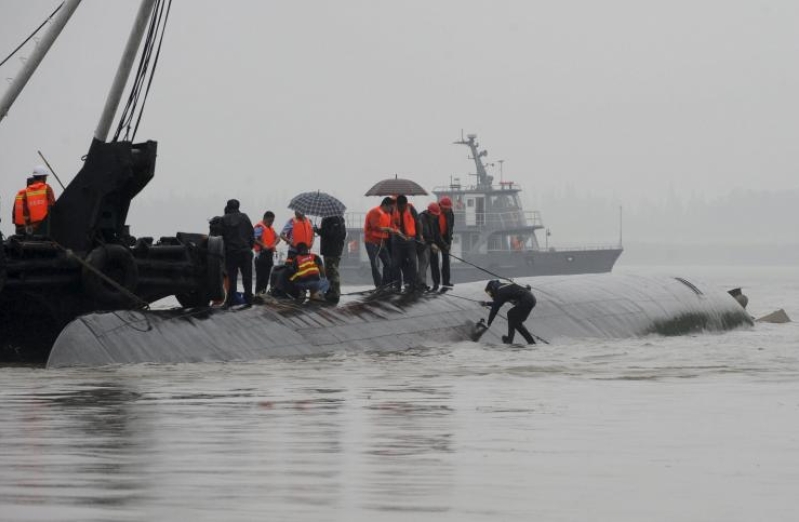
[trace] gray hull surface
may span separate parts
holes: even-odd
[[[442,294],[400,295],[353,297],[335,307],[320,305],[270,304],[239,310],[203,309],[141,312],[129,311],[90,314],[76,319],[63,330],[51,352],[47,367],[88,366],[129,363],[166,363],[257,360],[273,357],[318,355],[343,350],[401,350],[469,339],[471,331],[467,324],[487,316],[487,310],[478,303],[486,298],[483,281],[456,286],[452,291]],[[525,324],[536,335],[553,343],[562,338],[612,338],[657,334],[672,335],[707,330],[723,330],[753,323],[744,309],[726,292],[673,278],[602,274],[598,275],[560,276],[521,279],[517,281],[531,285],[539,303]],[[498,344],[507,327],[504,317],[506,306],[491,328],[482,338],[482,342]]]

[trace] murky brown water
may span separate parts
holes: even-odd
[[[597,343],[579,342],[528,349],[481,346],[469,343],[391,354],[342,353],[331,357],[238,364],[146,365],[88,370],[53,371],[29,368],[0,368],[0,520],[126,521],[131,520],[663,520],[795,520],[799,509],[799,325],[759,325],[753,330],[678,338],[650,338]],[[725,286],[745,285],[754,315],[781,307],[799,319],[799,271],[717,271],[702,276]]]

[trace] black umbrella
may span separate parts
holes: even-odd
[[[322,217],[341,216],[345,213],[346,207],[340,200],[326,193],[316,191],[314,192],[304,192],[294,197],[289,203],[288,208],[302,213],[306,215]]]
[[[371,196],[406,195],[426,195],[429,193],[418,184],[411,180],[399,178],[395,175],[395,178],[391,178],[380,181],[370,188],[364,195]]]

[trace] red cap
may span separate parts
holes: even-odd
[[[441,208],[446,209],[451,209],[452,207],[452,202],[450,198],[446,196],[445,196],[440,199],[439,204]]]
[[[441,213],[439,204],[435,202],[431,202],[428,206],[427,209],[429,213],[435,216],[437,216]]]

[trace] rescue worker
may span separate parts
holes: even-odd
[[[439,204],[441,212],[439,218],[439,229],[441,241],[440,247],[441,253],[440,277],[443,281],[443,287],[452,287],[450,255],[453,237],[453,231],[455,218],[452,208],[452,202],[449,197],[445,196],[440,199]],[[431,255],[431,270],[434,274],[439,272],[439,255]]]
[[[323,257],[325,270],[330,287],[324,298],[331,302],[338,303],[341,295],[339,266],[347,234],[345,218],[341,215],[335,216],[323,217],[320,228],[314,227],[314,231],[320,238],[320,253]]]
[[[301,212],[295,210],[295,215],[286,222],[280,234],[280,238],[288,244],[288,251],[287,256],[291,259],[297,252],[296,246],[300,243],[305,243],[309,250],[312,248],[314,237],[313,227],[309,219]]]
[[[291,261],[286,264],[287,268],[288,278],[290,285],[294,291],[290,293],[296,297],[304,297],[305,291],[310,291],[310,299],[317,300],[324,300],[323,294],[329,289],[329,283],[325,276],[325,268],[321,258],[317,255],[309,252],[307,244],[301,242],[296,245],[297,253]]]
[[[18,235],[24,235],[30,223],[26,197],[27,188],[34,183],[33,177],[28,177],[25,188],[19,190],[15,197],[12,213],[12,222],[15,226],[15,233]]]
[[[379,206],[372,208],[366,215],[364,226],[364,242],[369,259],[372,273],[373,281],[376,288],[384,287],[393,281],[390,250],[389,244],[391,235],[394,231],[391,227],[391,216],[394,206],[394,200],[390,197],[385,197]],[[377,261],[378,257],[382,265],[382,276],[379,269]]]
[[[245,305],[252,305],[253,296],[252,285],[253,250],[254,243],[253,226],[248,216],[239,210],[240,204],[238,200],[230,199],[224,210],[224,215],[221,219],[220,226],[225,248],[225,263],[229,284],[225,306],[229,307],[234,304],[237,286],[238,273],[241,272]]]
[[[437,256],[441,242],[439,228],[440,207],[435,201],[429,204],[427,209],[419,213],[418,219],[421,240],[417,244],[417,251],[418,271],[417,276],[419,284],[423,289],[427,289],[427,271],[430,266],[431,255]],[[440,280],[440,275],[437,270],[431,273],[433,284],[432,291],[438,291]]]
[[[392,264],[395,289],[400,292],[404,280],[406,292],[415,292],[419,286],[417,282],[417,265],[416,242],[419,238],[417,222],[418,215],[413,206],[409,204],[406,195],[399,195],[396,200],[396,207],[392,214],[392,228],[396,231],[392,237]]]
[[[255,288],[255,294],[266,293],[270,276],[274,261],[275,247],[280,241],[273,227],[275,215],[272,211],[266,211],[263,216],[263,219],[257,223],[254,228],[254,242],[256,279]]]
[[[50,173],[45,166],[38,166],[34,168],[32,178],[33,182],[26,187],[25,201],[28,212],[28,226],[30,231],[33,231],[46,221],[49,215],[50,209],[55,202],[55,198],[53,190],[47,183],[47,177]]]
[[[500,308],[509,301],[515,305],[507,313],[508,329],[508,336],[502,336],[503,343],[512,344],[516,330],[520,333],[529,344],[536,344],[533,336],[526,328],[523,323],[528,317],[536,304],[536,300],[529,287],[523,287],[515,283],[502,283],[497,280],[490,280],[484,290],[494,300],[482,302],[482,305],[491,307],[486,327],[490,327]]]

